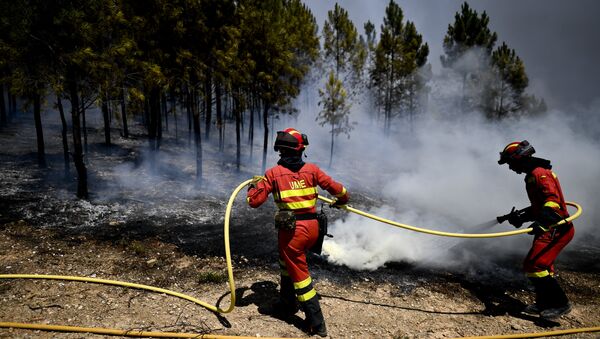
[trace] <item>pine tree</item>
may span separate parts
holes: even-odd
[[[516,54],[514,49],[510,49],[504,41],[503,44],[493,51],[491,58],[492,68],[492,78],[488,83],[486,90],[487,100],[484,108],[489,118],[502,118],[523,108],[524,103],[523,98],[524,91],[528,84],[528,78],[525,72],[524,64]]]
[[[324,24],[323,33],[323,64],[329,69],[328,78],[325,84],[325,88],[318,92],[325,109],[316,117],[322,127],[327,124],[331,126],[331,149],[329,163],[331,167],[335,138],[343,129],[348,136],[351,129],[342,127],[342,121],[348,123],[349,119],[351,102],[355,101],[356,95],[362,85],[362,76],[367,54],[366,43],[359,35],[353,22],[349,19],[348,12],[336,3],[333,10],[328,11],[328,17]],[[332,112],[331,109],[341,108],[341,112]]]
[[[471,9],[466,1],[461,7],[461,11],[456,13],[454,24],[449,26],[443,41],[443,46],[445,54],[440,57],[443,67],[454,67],[455,63],[461,59],[467,51],[474,47],[479,47],[484,49],[488,55],[490,54],[497,40],[497,34],[488,28],[489,18],[485,10],[480,17],[476,10]]]
[[[354,24],[349,18],[348,12],[336,3],[334,9],[328,12],[328,17],[324,24],[323,31],[323,49],[324,53],[323,58],[324,64],[335,72],[335,77],[348,87],[353,91],[357,89],[360,82],[366,56],[366,52],[363,45],[360,41],[358,33]]]
[[[418,76],[418,69],[425,64],[429,51],[428,45],[422,43],[422,37],[417,32],[413,23],[409,21],[404,23],[402,9],[392,0],[386,8],[386,14],[381,30],[380,38],[375,48],[374,65],[370,72],[372,87],[375,97],[375,105],[383,111],[384,129],[385,135],[389,134],[393,118],[403,115],[411,116],[416,110],[418,91],[422,84],[423,78]]]
[[[14,57],[9,61],[11,70],[10,79],[12,92],[26,99],[28,104],[33,106],[34,120],[36,133],[38,166],[46,168],[45,147],[41,114],[42,98],[45,97],[52,50],[44,38],[48,26],[51,22],[46,14],[47,4],[42,1],[17,1],[5,9],[3,21],[9,23],[10,28],[4,43]]]
[[[252,0],[246,0],[239,3],[240,27],[241,31],[236,70],[243,70],[242,74],[247,77],[246,81],[251,93],[255,93],[262,106],[263,132],[264,132],[262,165],[263,171],[266,167],[266,157],[268,149],[269,133],[269,118],[278,112],[289,112],[294,110],[288,109],[292,99],[298,95],[303,80],[318,55],[318,46],[317,28],[314,16],[307,7],[298,0],[270,0],[266,1]]]
[[[340,134],[346,134],[348,139],[353,126],[349,119],[351,105],[348,101],[348,96],[341,81],[337,79],[332,69],[329,74],[324,90],[319,90],[319,95],[321,98],[319,105],[323,107],[316,119],[320,126],[330,125],[331,140],[330,147],[329,168],[332,164],[334,148],[334,141],[336,136]]]
[[[445,54],[440,57],[442,65],[447,68],[451,68],[457,71],[462,78],[463,84],[463,90],[462,99],[460,103],[462,109],[474,109],[481,106],[483,94],[481,90],[484,86],[484,78],[489,69],[490,59],[490,55],[497,40],[497,34],[488,28],[489,18],[485,11],[480,15],[465,2],[461,7],[461,11],[455,14],[455,20],[453,24],[448,26],[448,29],[443,41],[443,47]],[[472,53],[474,57],[466,61],[467,52]]]

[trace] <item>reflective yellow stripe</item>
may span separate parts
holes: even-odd
[[[246,199],[247,203],[251,202],[250,201],[250,199],[248,196]]]
[[[340,193],[334,196],[338,198],[343,196],[345,195],[347,191],[345,187],[341,187],[343,188],[341,193]]]
[[[290,197],[294,197],[305,196],[313,194],[317,194],[317,188],[315,187],[311,187],[307,188],[301,189],[296,189],[281,191],[280,193],[280,197],[281,199]]]
[[[316,205],[316,200],[318,199],[314,198],[316,199],[307,200],[299,202],[292,202],[286,203],[282,202],[278,202],[277,205],[279,209],[285,209],[294,210],[299,209],[308,208],[312,207]]]
[[[545,271],[535,272],[530,272],[526,273],[527,277],[540,278],[545,277],[551,274],[549,272],[548,270],[543,270]]]
[[[503,152],[505,152],[509,149],[515,147],[516,147],[521,143],[513,143],[508,145],[507,145],[504,150]]]
[[[557,179],[557,175],[553,172],[551,172],[554,178]]]
[[[560,209],[560,205],[558,203],[551,201],[549,201],[544,204],[544,207],[550,207],[556,209]]]
[[[317,290],[313,289],[308,292],[302,295],[297,296],[297,299],[301,302],[305,302],[311,299],[316,296],[316,291]]]
[[[301,289],[308,286],[312,281],[311,277],[308,277],[308,278],[302,281],[298,282],[296,282],[293,284],[295,289]]]

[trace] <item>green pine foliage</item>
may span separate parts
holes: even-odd
[[[330,150],[329,167],[332,167],[335,137],[340,134],[345,134],[349,139],[351,130],[354,128],[354,124],[350,122],[350,113],[351,103],[349,103],[347,92],[344,87],[342,81],[337,78],[334,71],[330,71],[328,79],[323,90],[319,90],[319,95],[321,99],[318,104],[323,107],[316,119],[321,126],[329,125],[331,137]]]
[[[329,166],[331,166],[333,157],[335,140],[338,135],[344,133],[349,137],[353,126],[350,122],[350,108],[353,101],[357,100],[357,95],[362,88],[364,67],[367,56],[367,47],[364,39],[360,37],[354,24],[349,18],[348,12],[336,3],[333,10],[329,11],[323,27],[323,66],[328,69],[329,75],[324,88],[319,90],[320,104],[324,107],[317,117],[317,120],[321,126],[329,125],[331,137]]]
[[[494,49],[497,39],[497,34],[488,28],[490,19],[485,10],[481,15],[464,2],[460,11],[456,13],[454,23],[449,25],[443,43],[445,55],[441,56],[442,65],[455,71],[462,77],[463,85],[460,106],[464,111],[481,110],[491,119],[499,119],[520,114],[536,114],[546,110],[544,102],[524,92],[528,85],[528,78],[523,61],[516,54],[515,50],[509,48],[505,42],[500,46]]]
[[[37,133],[39,165],[46,166],[41,114],[45,98],[53,98],[62,111],[62,101],[70,101],[72,128],[68,137],[63,115],[63,153],[71,155],[78,179],[77,196],[88,197],[85,153],[86,140],[85,111],[91,107],[101,108],[104,120],[105,144],[112,145],[111,129],[119,125],[123,137],[128,138],[127,120],[134,117],[145,125],[150,150],[160,150],[163,129],[171,116],[186,120],[187,133],[181,133],[196,150],[196,183],[202,184],[202,141],[211,139],[211,130],[217,129],[219,150],[225,152],[226,133],[232,140],[235,133],[237,169],[241,163],[241,134],[248,130],[251,160],[255,125],[262,124],[262,167],[265,168],[273,121],[281,114],[298,114],[293,105],[310,71],[318,65],[324,81],[319,93],[320,112],[316,120],[322,126],[328,126],[331,133],[330,164],[333,160],[335,138],[342,134],[349,137],[353,127],[350,117],[350,107],[363,101],[375,107],[376,116],[387,135],[395,123],[411,122],[423,110],[432,68],[427,63],[429,49],[413,22],[405,20],[401,7],[393,0],[389,1],[379,30],[370,22],[363,24],[365,35],[359,34],[347,11],[338,4],[329,11],[320,38],[314,15],[301,0],[16,0],[0,2],[0,94],[8,93],[8,108],[0,99],[0,124],[6,125],[16,106],[15,96],[33,108]],[[485,12],[480,15],[465,2],[449,27],[443,42],[442,65],[458,70],[464,79],[464,109],[482,109],[492,120],[525,113],[538,114],[546,110],[545,101],[526,93],[528,81],[523,62],[505,42],[496,49],[497,34],[488,28],[490,19]],[[480,58],[475,68],[460,66],[461,58],[476,49]],[[224,130],[227,123],[235,124],[235,130]]]
[[[315,17],[300,0],[152,0],[144,1],[122,0],[14,0],[1,2],[0,13],[0,83],[12,93],[28,98],[34,103],[51,91],[60,97],[71,101],[73,125],[73,156],[79,179],[78,197],[87,197],[87,176],[81,148],[81,128],[82,108],[94,105],[102,108],[105,123],[106,143],[111,144],[109,110],[117,106],[123,107],[123,127],[126,128],[128,114],[141,115],[148,131],[149,147],[154,150],[160,148],[161,134],[166,116],[165,101],[177,102],[190,117],[190,137],[192,126],[197,156],[197,182],[201,179],[202,157],[201,128],[212,129],[212,107],[216,106],[219,131],[222,135],[223,119],[234,119],[238,125],[249,107],[262,107],[265,131],[264,154],[266,159],[270,116],[291,110],[291,102],[299,94],[304,78],[320,53]],[[222,102],[233,101],[229,112],[223,112]],[[239,150],[241,131],[236,129]]]
[[[501,118],[523,109],[524,103],[524,99],[523,95],[528,83],[528,78],[526,74],[524,65],[518,55],[504,43],[493,51],[491,56],[492,72],[492,77],[487,85],[486,92],[488,101],[486,103],[485,110],[489,118]]]
[[[387,7],[379,39],[374,48],[374,62],[370,71],[370,82],[376,105],[383,121],[384,133],[389,134],[393,121],[399,117],[407,117],[411,119],[417,112],[419,104],[419,90],[423,87],[425,79],[419,74],[419,69],[425,65],[429,51],[428,43],[423,43],[422,37],[417,31],[413,23],[409,21],[404,22],[403,10],[392,0]]]
[[[488,28],[489,18],[485,11],[480,15],[465,2],[461,7],[461,11],[456,13],[454,23],[448,26],[448,29],[443,41],[443,47],[445,55],[441,56],[442,65],[446,67],[453,67],[456,62],[468,51],[474,47],[479,47],[484,49],[489,55],[494,47],[497,40],[497,34]]]

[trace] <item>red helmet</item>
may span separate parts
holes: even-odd
[[[500,164],[504,164],[513,160],[519,160],[525,157],[529,157],[535,153],[535,148],[526,140],[521,141],[517,141],[509,143],[503,150],[500,154],[500,160],[497,162]]]
[[[274,150],[278,151],[282,149],[288,149],[296,151],[303,151],[308,144],[308,140],[306,135],[301,133],[293,128],[288,128],[283,131],[278,131],[276,139],[274,145]]]

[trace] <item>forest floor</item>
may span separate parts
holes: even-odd
[[[127,141],[127,147],[114,147],[108,151],[99,145],[100,136],[90,136],[89,165],[92,196],[89,202],[74,199],[74,181],[62,181],[60,141],[57,136],[48,136],[50,169],[39,169],[36,164],[34,132],[16,128],[0,130],[0,274],[49,274],[93,277],[151,285],[181,292],[224,308],[230,304],[223,248],[223,218],[228,195],[238,181],[235,176],[225,178],[223,186],[204,193],[182,194],[186,189],[171,174],[163,176],[162,184],[138,192],[124,183],[116,183],[109,170],[125,160],[135,162],[137,154],[135,141]],[[499,259],[495,264],[511,273],[509,279],[501,272],[424,267],[412,262],[394,262],[372,271],[358,271],[334,265],[315,255],[309,256],[309,264],[327,324],[330,338],[445,338],[480,335],[511,334],[600,326],[600,246],[594,238],[588,244],[566,250],[557,265],[559,281],[573,302],[573,311],[554,322],[520,313],[525,304],[532,302],[532,290],[525,279],[511,279],[519,275],[520,257]],[[278,272],[276,242],[269,207],[252,211],[239,200],[234,207],[231,232],[231,243],[236,290],[236,304],[233,312],[219,315],[185,300],[140,290],[88,283],[48,280],[0,279],[0,322],[19,322],[137,330],[262,337],[308,337],[302,330],[303,313],[285,322],[269,314],[269,306],[278,299]],[[0,328],[0,338],[62,338],[103,337],[98,335],[49,332]],[[598,333],[570,335],[574,338],[598,338]],[[353,197],[357,205],[366,202],[357,191]],[[334,219],[340,216],[337,211],[330,216]]]

